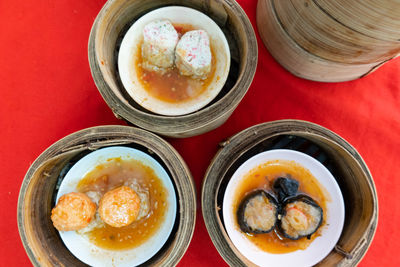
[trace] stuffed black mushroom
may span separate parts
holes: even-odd
[[[321,225],[323,220],[323,211],[321,207],[310,197],[305,195],[297,195],[297,196],[289,198],[283,203],[279,221],[277,225],[279,230],[285,237],[290,239],[295,240],[305,237],[310,238],[312,234],[314,234]]]
[[[276,200],[272,195],[267,192],[263,190],[256,190],[245,197],[241,202],[237,211],[238,224],[243,232],[256,234],[263,233],[267,233],[273,230],[277,222],[278,210],[279,209],[278,204]]]
[[[277,195],[279,202],[283,202],[286,198],[296,195],[299,187],[299,183],[297,180],[289,178],[290,177],[279,177],[277,178],[276,178],[273,184],[273,189],[274,191]]]

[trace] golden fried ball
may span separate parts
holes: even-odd
[[[68,231],[79,230],[86,227],[92,219],[96,211],[96,204],[92,202],[90,198],[86,194],[73,192],[64,195],[60,197],[56,206],[52,210],[51,220],[52,220],[54,227],[60,231]]]
[[[138,195],[135,191],[130,188],[126,186],[122,186],[107,192],[101,199],[99,205],[99,214],[102,220],[106,223],[114,227],[122,227],[130,224],[135,221],[139,213],[140,207],[140,199]]]

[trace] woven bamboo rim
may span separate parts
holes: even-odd
[[[146,266],[175,266],[183,256],[190,242],[194,231],[196,212],[196,199],[195,186],[188,168],[181,157],[172,146],[158,136],[137,128],[125,126],[98,126],[74,133],[58,141],[43,152],[30,167],[22,183],[18,203],[18,228],[25,249],[34,266],[87,266],[72,255],[62,242],[50,219],[50,215],[57,181],[61,171],[78,155],[104,147],[116,145],[131,146],[146,151],[159,161],[170,174],[176,188],[178,203],[177,217],[173,231],[163,248],[154,256],[146,262]]]
[[[194,0],[189,1],[171,0],[153,0],[149,1],[131,0],[109,0],[104,6],[95,20],[90,34],[88,51],[90,67],[95,83],[104,99],[116,116],[144,129],[166,136],[175,137],[187,137],[197,135],[214,129],[226,121],[244,96],[252,81],[255,73],[258,56],[256,37],[250,22],[245,13],[235,1],[229,0],[218,1]],[[200,10],[212,18],[224,31],[231,49],[231,70],[224,88],[213,102],[197,112],[180,116],[163,116],[151,113],[143,109],[128,96],[119,79],[116,63],[118,48],[124,34],[136,19],[147,12],[156,8],[169,5],[181,5]]]
[[[341,188],[345,201],[346,218],[345,225],[340,238],[334,250],[316,266],[355,266],[363,257],[372,241],[376,229],[378,216],[378,204],[375,186],[371,175],[362,158],[352,146],[339,136],[327,129],[309,122],[294,120],[281,120],[260,124],[249,128],[221,143],[221,147],[212,161],[207,171],[203,182],[202,197],[202,210],[205,223],[212,241],[220,254],[230,266],[255,266],[238,251],[230,240],[224,228],[221,207],[224,191],[231,176],[241,163],[253,155],[277,146],[274,142],[275,138],[285,136],[302,137],[312,144],[324,150],[335,165],[338,172],[335,176]]]

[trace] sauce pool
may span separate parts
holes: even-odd
[[[327,202],[330,201],[327,193],[317,179],[312,175],[310,171],[294,161],[279,160],[269,161],[253,169],[245,175],[236,189],[235,194],[235,198],[233,202],[233,210],[235,213],[236,227],[241,231],[237,222],[236,212],[242,199],[249,193],[257,189],[264,189],[272,192],[272,186],[275,179],[279,177],[289,177],[299,182],[299,192],[305,193],[311,197],[320,205],[323,210],[323,221],[320,228],[308,239],[305,237],[298,240],[291,240],[284,237],[275,230],[265,234],[245,234],[248,239],[260,249],[267,252],[277,254],[293,252],[293,251],[306,249],[313,241],[316,237],[321,235],[321,230],[325,224]]]

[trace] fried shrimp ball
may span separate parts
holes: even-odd
[[[125,186],[122,186],[107,192],[101,199],[99,205],[99,214],[101,219],[106,223],[114,227],[121,227],[126,226],[130,224],[135,221],[139,214],[140,208],[140,199],[137,193],[129,187]]]
[[[56,206],[52,210],[51,220],[52,220],[54,227],[60,231],[68,231],[79,230],[85,228],[91,221],[95,214],[96,210],[96,204],[93,203],[89,197],[82,193],[72,192],[61,196]]]

